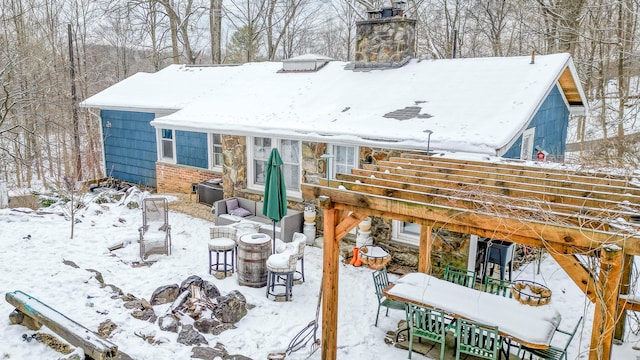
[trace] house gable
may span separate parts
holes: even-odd
[[[534,151],[530,158],[535,159],[536,148],[548,152],[548,158],[558,161],[563,161],[565,152],[569,112],[565,99],[557,86],[554,86],[540,107],[526,129],[535,128],[534,143],[533,142]],[[507,158],[519,158],[521,153],[522,139],[522,132],[512,146],[501,156]]]

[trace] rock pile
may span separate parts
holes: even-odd
[[[137,298],[129,294],[125,295],[124,306],[132,311],[132,316],[139,319],[155,323],[157,321],[158,325],[161,330],[178,333],[178,342],[187,346],[200,345],[210,345],[203,334],[211,334],[218,335],[224,331],[235,328],[235,324],[247,314],[248,306],[245,298],[239,291],[235,290],[223,296],[215,285],[195,275],[187,278],[180,285],[176,284],[166,285],[157,288],[151,296],[149,301]],[[194,348],[194,357],[209,358],[208,355],[214,354],[223,358],[229,356],[221,344],[216,344],[214,348],[202,347]],[[164,314],[157,316],[154,310],[155,305],[171,304]],[[152,343],[158,340],[141,334],[137,335]]]

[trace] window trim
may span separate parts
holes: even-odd
[[[157,156],[158,162],[162,162],[172,164],[177,164],[176,141],[176,133],[174,129],[164,128],[157,128],[156,132],[157,138]],[[166,157],[165,158],[163,149],[164,141],[171,141],[172,145],[172,158]],[[163,136],[163,131],[165,130],[171,131],[172,139],[165,139]]]
[[[222,137],[223,135],[219,133],[208,133],[208,169],[211,170],[222,171],[224,163],[224,153]],[[216,135],[220,136],[220,142],[219,146],[221,150],[222,157],[222,164],[217,165],[215,164],[214,149],[216,145],[214,141],[214,136]]]
[[[330,175],[330,179],[335,179],[336,173],[336,165],[335,148],[336,146],[349,147],[354,149],[354,161],[353,168],[358,170],[359,166],[359,157],[360,151],[359,146],[355,145],[350,145],[338,143],[329,143],[327,147],[329,155],[330,154],[334,156],[331,159]]]
[[[397,220],[392,220],[392,241],[393,241],[410,245],[414,245],[418,246],[420,239],[419,235],[415,235],[404,232],[402,230],[404,227],[404,222]]]
[[[529,160],[527,161],[533,160],[533,153],[535,138],[535,127],[531,127],[522,132],[522,136],[520,156],[520,160]],[[525,138],[529,138],[529,142],[525,142]],[[525,144],[528,144],[527,149],[525,149]]]
[[[254,181],[255,175],[254,162],[254,138],[267,138],[271,139],[271,149],[275,146],[282,154],[281,144],[281,140],[297,141],[299,143],[298,152],[299,150],[298,157],[299,161],[298,166],[298,179],[302,178],[302,167],[303,163],[302,154],[302,149],[303,141],[296,139],[261,136],[246,136],[246,151],[247,181],[247,188],[250,189],[264,192],[264,184],[256,184]],[[298,188],[295,190],[287,188],[287,196],[298,197],[302,197],[301,187],[302,181],[300,179]]]

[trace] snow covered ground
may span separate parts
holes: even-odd
[[[40,212],[27,209],[0,209],[0,292],[24,291],[96,332],[100,323],[109,319],[118,326],[109,340],[118,345],[119,349],[135,359],[186,359],[191,357],[192,349],[176,342],[177,334],[160,330],[157,325],[133,318],[120,299],[114,299],[110,287],[101,287],[90,268],[101,273],[104,281],[138,297],[148,299],[157,287],[169,284],[179,284],[190,275],[197,275],[215,284],[223,295],[238,289],[254,307],[236,324],[237,328],[218,335],[204,335],[212,348],[218,342],[224,345],[230,354],[240,354],[253,359],[266,359],[270,352],[283,351],[294,336],[315,318],[321,279],[322,251],[320,247],[307,247],[305,254],[306,283],[294,286],[292,302],[275,302],[265,297],[265,289],[239,286],[235,276],[220,281],[207,273],[208,260],[207,243],[211,222],[172,212],[168,215],[172,228],[173,252],[171,256],[163,256],[152,266],[133,267],[139,259],[137,240],[142,218],[140,209],[129,209],[123,202],[98,204],[92,203],[80,211],[74,238],[70,240],[70,223],[53,207]],[[338,359],[368,359],[375,355],[378,359],[405,359],[408,352],[384,343],[386,331],[395,330],[404,313],[391,310],[388,317],[381,315],[378,327],[374,327],[376,303],[370,268],[358,267],[340,265]],[[591,333],[593,307],[551,257],[544,257],[539,275],[533,263],[514,272],[514,278],[534,280],[547,285],[554,291],[550,305],[558,309],[562,315],[561,327],[571,328],[584,313],[585,321],[569,350],[569,359],[586,359]],[[62,355],[37,341],[24,341],[21,335],[34,333],[21,325],[10,325],[8,316],[14,307],[2,300],[0,306],[0,359],[56,359]],[[632,349],[640,337],[629,333],[624,344],[613,348],[613,359],[638,359],[640,352]],[[309,347],[290,354],[286,359],[303,359],[309,356]],[[160,344],[150,344],[135,334],[152,335]],[[124,248],[111,252],[106,248],[120,242],[128,243]],[[168,305],[154,306],[155,313],[160,316],[166,312]],[[74,262],[79,268],[63,264],[64,260]],[[310,359],[321,359],[319,350]],[[427,359],[415,352],[413,359]],[[391,281],[398,277],[391,274]]]

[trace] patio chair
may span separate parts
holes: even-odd
[[[286,243],[279,239],[275,238],[275,253],[281,253],[288,250],[294,243],[296,243],[297,249],[297,259],[300,266],[296,265],[296,270],[294,276],[294,283],[301,283],[305,281],[304,274],[304,250],[306,246],[306,242],[307,238],[303,233],[294,232],[291,243]]]
[[[276,300],[283,297],[286,302],[292,299],[292,290],[294,283],[294,273],[295,275],[298,260],[299,242],[287,243],[285,250],[279,253],[273,254],[268,257],[266,265],[268,273],[267,274],[267,282],[266,297],[273,296],[275,301]],[[277,292],[275,288],[281,286],[284,288],[284,292]],[[279,283],[279,279],[283,279],[283,283]]]
[[[408,358],[411,360],[414,337],[418,337],[418,340],[425,339],[435,342],[429,351],[437,344],[440,343],[440,360],[444,359],[445,344],[446,334],[449,329],[443,312],[439,310],[429,309],[409,303],[406,306],[407,319],[409,328],[409,354]]]
[[[458,284],[464,286],[473,288],[475,283],[476,277],[476,272],[469,270],[456,267],[448,264],[445,269],[444,280]]]
[[[144,198],[142,206],[142,213],[143,223],[139,230],[140,257],[143,261],[147,261],[150,255],[161,254],[170,255],[171,251],[171,227],[168,220],[168,202],[166,198]]]
[[[298,242],[298,263],[300,263],[300,269],[296,268],[296,274],[300,275],[300,278],[293,280],[296,281],[301,280],[301,282],[305,282],[304,269],[304,251],[306,244],[307,236],[302,233],[294,232],[292,239],[292,242]]]
[[[460,359],[461,354],[471,355],[479,358],[495,360],[499,359],[502,340],[499,334],[497,326],[491,326],[463,319],[457,319],[456,324],[456,360]]]
[[[376,270],[372,273],[375,290],[378,300],[378,307],[375,324],[376,328],[378,322],[380,309],[382,306],[386,307],[386,316],[388,316],[388,312],[390,308],[398,310],[405,310],[405,303],[399,301],[388,299],[384,296],[383,289],[389,285],[388,275],[385,267]]]
[[[567,340],[563,347],[559,347],[552,345],[546,349],[535,349],[529,348],[525,346],[521,346],[518,352],[518,358],[524,359],[526,354],[529,353],[529,359],[532,359],[533,355],[537,357],[542,359],[555,360],[562,360],[560,359],[568,360],[567,354],[567,350],[570,344],[578,329],[583,317],[580,317],[573,330],[564,330],[557,328],[554,334],[554,338],[556,333],[560,333],[569,338]],[[520,353],[521,350],[523,352],[521,357]]]
[[[489,277],[486,277],[485,280],[484,287],[483,291],[489,293],[505,297],[512,298],[513,296],[511,290],[512,282],[507,280],[503,280]]]

